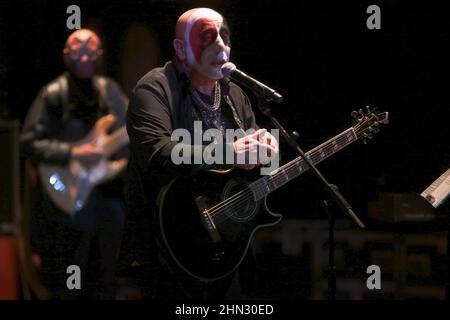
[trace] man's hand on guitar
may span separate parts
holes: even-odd
[[[279,152],[279,147],[277,139],[271,134],[264,129],[260,129],[255,133],[259,132],[257,140],[261,143],[263,147],[264,145],[266,148],[260,155],[263,159],[260,159],[261,164],[267,164],[270,162],[270,158],[273,156],[277,156]],[[267,153],[265,152],[264,151],[267,151]]]
[[[279,153],[278,141],[265,129],[260,129],[252,134],[236,140],[233,145],[234,146],[235,156],[242,159],[245,159],[245,163],[235,163],[236,167],[246,170],[251,170],[257,165],[262,164],[264,165],[269,163],[271,156],[275,156]],[[249,158],[253,161],[249,162]],[[257,160],[256,164],[253,160]]]
[[[100,161],[103,156],[103,149],[91,143],[88,143],[73,147],[71,151],[71,158],[75,160],[77,160],[81,162],[85,165],[91,166],[96,164]]]

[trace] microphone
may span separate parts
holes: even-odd
[[[268,101],[273,101],[277,103],[281,103],[283,101],[283,97],[279,93],[253,78],[249,76],[243,72],[237,69],[235,65],[230,62],[226,62],[222,67],[222,72],[224,76],[230,78],[235,81],[253,91],[257,96],[262,97]]]

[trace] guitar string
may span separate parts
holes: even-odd
[[[218,220],[220,216],[224,214],[229,215],[222,209],[226,207],[232,208],[237,205],[239,205],[238,210],[246,205],[245,201],[247,201],[249,195],[253,195],[253,191],[247,188],[246,190],[239,192],[207,210],[210,212],[210,216]],[[285,165],[283,171],[288,171],[293,169],[297,169],[299,163],[305,160],[301,158],[296,158],[289,163]],[[341,149],[351,143],[359,139],[357,131],[362,124],[361,123],[352,127],[354,132],[356,136],[355,140],[351,141],[347,141],[347,144],[340,148]],[[330,148],[332,141],[330,141],[322,147],[318,146],[313,149],[306,154],[308,155],[320,149],[325,149]],[[350,128],[340,134],[338,138],[332,139],[334,142],[339,143],[342,139],[346,139],[346,133]],[[256,192],[263,190],[264,187],[260,184],[255,186],[257,187]],[[273,176],[267,179],[271,180],[280,180],[280,176]],[[321,157],[323,161],[324,160],[333,154],[329,154],[325,158]],[[311,159],[316,156],[311,156]]]
[[[245,202],[249,199],[249,195],[253,195],[254,192],[248,188],[247,189],[239,192],[233,195],[233,196],[210,208],[208,211],[211,217],[217,220],[224,214],[229,215],[222,209],[226,207],[227,211],[233,211],[233,213],[247,205]],[[294,174],[295,173],[299,173],[298,168],[302,162],[306,162],[301,158],[296,158],[291,161],[291,163],[286,164],[282,170],[285,172],[295,170]],[[282,184],[284,179],[279,175],[275,176],[271,176],[270,178],[266,178],[267,180],[265,185],[269,182],[275,181],[276,186],[280,183]],[[347,140],[348,144],[358,139],[358,136],[352,141],[348,141],[344,131],[341,136],[332,140],[339,144],[343,140]],[[327,149],[333,148],[330,142],[321,148],[326,155],[326,157],[321,157],[317,160],[323,159],[323,160],[333,154],[327,155],[328,151]],[[256,186],[255,192],[265,192],[263,185],[260,182],[253,185]],[[318,154],[311,156],[311,160],[315,161],[318,156]],[[307,154],[308,155],[315,151],[320,149],[320,148],[316,147]],[[346,147],[345,145],[340,148]],[[238,206],[236,209],[236,204]]]
[[[228,201],[228,203],[222,206],[222,208],[214,210],[213,214],[211,216],[215,219],[218,224],[224,221],[221,217],[225,216],[227,220],[231,216],[235,214],[248,205],[247,202],[251,196],[252,199],[253,192],[247,189],[245,193],[240,194],[239,199],[235,199],[234,201]],[[290,171],[295,170],[294,174],[301,173],[296,168],[291,166],[286,168],[285,171]],[[262,185],[258,185],[256,192],[264,191]],[[284,183],[277,176],[275,179],[282,183]],[[273,180],[272,178],[267,180]],[[314,158],[316,157],[311,157]]]
[[[294,159],[282,166],[282,168],[284,167],[286,168],[282,169],[280,167],[280,171],[289,169],[289,167],[293,167],[293,166],[298,164],[298,162],[303,161],[300,157],[298,157]],[[242,194],[243,191],[241,191],[237,193],[230,197],[223,201],[231,200]],[[215,205],[209,208],[208,211],[212,212],[213,211],[219,206],[224,203],[221,202],[221,203]],[[307,153],[307,155],[308,155],[314,152],[319,149],[319,145],[318,147],[316,147]],[[339,138],[334,139],[334,141],[338,141],[342,138],[344,133],[341,133]],[[327,145],[322,148],[328,147],[328,145]]]
[[[238,215],[243,209],[244,211],[248,210],[249,202],[247,201],[252,200],[251,204],[255,203],[253,200],[252,192],[248,192],[240,197],[238,201],[234,201],[234,203],[226,205],[221,208],[216,210],[213,218],[215,223],[219,224],[232,217]]]
[[[240,209],[247,205],[245,202],[249,199],[249,195],[253,195],[253,191],[249,189],[244,190],[246,191],[242,191],[214,206],[209,209],[211,217],[215,218],[218,223],[222,222],[221,216],[225,215],[227,219],[234,214],[229,215],[225,211],[235,211]],[[304,159],[300,158],[296,158],[289,163],[285,165],[283,171],[288,171],[296,169],[296,174],[299,174],[298,169],[300,162],[304,162]],[[358,136],[358,129],[363,124],[358,124],[353,127],[353,131],[356,137],[352,137],[356,140],[349,141],[343,146],[340,149],[350,144],[355,141],[359,140],[360,136]],[[308,155],[320,149],[326,149],[330,148],[332,141],[330,141],[322,147],[318,146],[313,149],[306,154]],[[339,143],[340,140],[347,138],[346,134],[349,128],[340,134],[338,138],[332,139],[335,142]],[[264,187],[260,184],[255,186],[257,187],[256,192],[261,191],[265,192]],[[281,175],[277,176],[273,176],[267,179],[274,181],[278,180],[279,182]],[[334,153],[328,155],[324,152],[327,157],[320,157],[323,161]],[[315,161],[314,157],[317,157],[317,154],[311,157],[311,160]],[[237,205],[239,206],[233,209]],[[224,208],[226,210],[221,210]],[[229,207],[228,209],[225,207]]]
[[[220,210],[216,210],[216,212],[214,216],[215,221],[217,221],[217,223],[221,223],[224,221],[237,214],[247,206],[248,206],[248,202],[246,202],[252,198],[253,198],[252,193],[251,191],[250,194],[246,194],[239,199],[241,201],[236,201],[232,204],[228,204],[227,206]],[[265,188],[262,186],[258,186],[259,191],[255,191],[258,192],[256,193],[261,192],[261,188]],[[288,168],[287,171],[291,171],[294,168]],[[296,171],[299,172],[299,171],[294,169]]]
[[[243,196],[246,196],[246,194],[253,193],[251,190],[247,189],[238,193],[218,204],[212,207],[208,210],[211,216],[216,216],[216,212],[220,210],[221,207],[231,205],[232,202]],[[304,160],[300,158],[296,158],[289,163],[285,165],[283,170],[284,172],[293,170],[298,171],[298,169],[300,162],[304,162]],[[276,176],[272,176],[269,178],[265,178],[270,181],[268,181],[263,185],[265,185],[269,182],[275,181],[283,183],[281,175]],[[340,137],[335,139],[336,143],[340,143],[344,139],[346,139],[345,134]],[[264,191],[263,186],[259,183],[254,185],[257,187],[257,191]],[[328,144],[324,146],[323,145],[322,149],[328,149],[333,148]],[[306,155],[308,155],[315,151],[314,149]],[[311,156],[311,159],[318,156],[319,155]],[[247,199],[242,200],[248,200]]]

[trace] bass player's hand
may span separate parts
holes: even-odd
[[[91,166],[96,164],[102,159],[103,155],[103,148],[99,147],[92,143],[88,143],[77,146],[74,146],[71,150],[71,159],[77,160],[81,162],[85,165]]]

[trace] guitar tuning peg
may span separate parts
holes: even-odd
[[[371,113],[370,106],[367,105],[366,108],[366,115],[372,114]]]
[[[358,113],[357,111],[352,111],[351,114],[351,116],[353,119],[357,119],[359,114]]]
[[[359,114],[360,116],[364,116],[365,114],[364,115],[364,111],[361,107],[359,110]]]
[[[373,134],[371,133],[366,133],[363,135],[363,139],[362,140],[364,144],[367,144],[367,140],[370,139],[374,138],[373,137]]]

